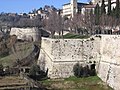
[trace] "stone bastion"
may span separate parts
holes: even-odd
[[[96,37],[94,41],[94,38],[84,39],[58,39],[42,38],[42,40],[40,54],[38,62],[43,70],[49,69],[48,76],[51,78],[65,78],[71,76],[73,76],[73,67],[77,62],[84,63],[88,63],[90,61],[99,61],[100,55],[100,38],[98,37],[97,39]]]
[[[99,77],[105,82],[109,85],[116,90],[120,90],[120,85],[119,87],[120,81],[120,35],[96,35],[86,39],[58,39],[42,38],[41,48],[39,57],[38,62],[39,66],[40,64],[41,69],[46,71],[48,68],[48,77],[53,78],[66,78],[72,76],[73,76],[73,66],[78,62],[82,64],[86,64],[91,61],[92,62],[96,61],[97,65],[96,66],[96,70]]]
[[[30,27],[26,28],[19,28],[13,27],[15,28],[11,28],[10,36],[11,35],[16,35],[17,37],[17,39],[25,40],[30,41],[36,41],[40,40],[40,30],[39,32],[38,28],[35,27],[29,28]]]

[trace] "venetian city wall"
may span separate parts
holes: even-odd
[[[31,41],[34,40],[32,41],[36,41],[40,40],[40,33],[38,29],[39,28],[34,27],[32,28],[11,28],[10,36],[11,35],[16,35],[18,39]]]
[[[96,61],[97,63],[96,68],[98,75],[103,81],[108,83],[110,86],[116,90],[120,90],[119,83],[120,85],[120,54],[119,50],[120,44],[120,36],[118,35],[99,35],[95,36],[90,37],[92,38],[86,39],[58,39],[42,38],[41,52],[40,53],[38,63],[41,67],[41,69],[46,70],[48,69],[48,76],[51,78],[64,78],[68,77],[73,76],[73,66],[78,62],[84,65],[85,64],[86,64],[90,61]]]
[[[120,35],[104,35],[103,37],[102,35],[101,43],[101,47],[100,45],[101,49],[101,57],[99,65],[98,74],[99,77],[110,86],[116,90],[120,90],[120,85],[119,87],[120,83]]]

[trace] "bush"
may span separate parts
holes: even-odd
[[[35,64],[36,65],[34,65],[30,68],[29,77],[35,80],[41,80],[43,78],[47,77],[47,72],[45,72],[42,70],[41,70],[39,66]]]
[[[87,77],[90,76],[90,70],[88,66],[88,65],[84,67],[83,68],[83,77]]]
[[[91,70],[90,71],[90,76],[95,76],[96,75],[96,71],[97,70],[93,69]]]
[[[79,63],[76,63],[73,68],[74,75],[77,77],[81,77],[83,73],[83,69],[82,66],[79,65]]]
[[[3,76],[4,75],[3,66],[4,65],[0,64],[0,76]]]
[[[7,66],[4,72],[5,75],[9,76],[10,74],[10,68],[11,67]]]
[[[82,77],[95,76],[96,75],[96,71],[94,67],[95,67],[95,64],[93,64],[92,63],[91,68],[90,70],[87,64],[85,67],[82,66],[78,63],[76,63],[73,68],[74,75],[77,77]]]
[[[29,75],[32,76],[36,76],[40,70],[40,67],[39,66],[35,64],[36,65],[33,65],[30,69]]]

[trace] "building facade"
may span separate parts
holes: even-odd
[[[85,3],[80,3],[76,1],[78,0],[71,0],[71,2],[63,5],[63,16],[65,16],[69,18],[74,17],[75,14],[77,13],[81,13],[81,9],[83,5],[88,5]]]
[[[98,3],[100,7],[102,3],[102,0],[92,0],[92,3],[96,5]],[[115,8],[116,4],[116,0],[111,0],[111,9]],[[105,7],[107,13],[108,9],[108,0],[105,0],[106,9]]]
[[[102,0],[92,0],[91,3],[92,4],[84,5],[83,5],[81,9],[81,13],[84,15],[86,12],[89,13],[90,13],[92,9],[93,13],[94,13],[95,8],[98,3],[100,7],[102,4]],[[116,0],[111,0],[111,9],[115,8],[116,6]],[[108,0],[106,0],[104,1],[106,12],[108,12]]]
[[[91,9],[94,15],[94,10],[96,6],[95,4],[90,4],[92,5],[84,5],[81,10],[81,14],[85,15],[86,12],[89,13],[91,12]]]

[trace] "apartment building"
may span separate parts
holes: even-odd
[[[77,13],[81,13],[81,9],[83,5],[87,5],[87,3],[80,3],[76,1],[78,0],[71,0],[70,3],[67,3],[63,5],[63,14],[61,15],[68,17],[68,18],[75,17],[73,16]]]
[[[96,5],[98,3],[101,7],[102,1],[102,0],[92,0],[92,3]],[[111,9],[115,8],[116,4],[116,0],[111,0]],[[106,10],[107,12],[108,8],[108,0],[105,0]]]

